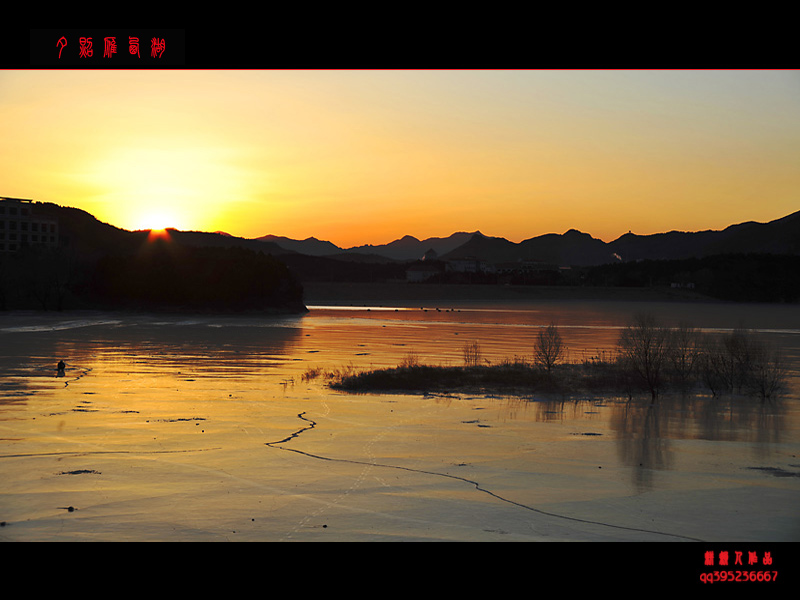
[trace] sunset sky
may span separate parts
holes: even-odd
[[[273,71],[269,70],[195,71],[104,71],[0,70],[0,196],[28,198],[84,209],[103,221],[128,230],[169,226],[185,230],[224,231],[247,239],[272,234],[302,239],[312,236],[346,247],[387,243],[407,234],[422,238],[475,230],[516,241],[575,228],[608,242],[629,231],[642,234],[673,230],[719,229],[741,221],[769,221],[800,210],[800,71],[513,71]]]

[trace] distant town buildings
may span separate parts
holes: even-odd
[[[57,247],[59,238],[58,223],[56,219],[49,218],[36,214],[34,204],[31,200],[11,198],[0,198],[0,252],[15,252],[26,246],[34,246]]]
[[[424,261],[433,261],[438,259],[438,255],[436,251],[432,248],[431,248],[422,256],[421,260]]]
[[[442,273],[443,269],[441,265],[425,263],[411,265],[406,272],[406,277],[408,282],[420,282],[428,280]]]
[[[433,260],[431,255],[426,254],[420,261],[409,266],[406,271],[406,282],[419,282],[431,280],[437,277],[444,277],[451,281],[474,275],[481,277],[492,276],[498,282],[540,283],[538,284],[553,283],[563,272],[568,272],[571,268],[534,260],[519,260],[511,262],[502,262],[494,263],[471,256],[454,258],[447,260]]]
[[[463,258],[458,258],[447,261],[447,270],[452,272],[469,273],[481,273],[491,271],[491,266],[486,261],[471,257],[465,257]]]

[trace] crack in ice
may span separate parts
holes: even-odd
[[[305,412],[301,412],[296,416],[300,419],[310,424],[294,432],[282,440],[265,443],[266,446],[302,455],[320,460],[394,469],[446,478],[463,482],[474,486],[476,490],[484,493],[500,501],[546,516],[575,522],[608,527],[617,529],[665,536],[693,541],[705,541],[698,538],[652,530],[618,525],[563,515],[546,511],[509,499],[481,486],[479,482],[455,475],[401,466],[318,455],[304,451],[286,447],[280,445],[298,437],[301,433],[315,428],[317,423],[305,417]]]

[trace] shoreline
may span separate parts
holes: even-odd
[[[428,306],[443,305],[481,306],[500,303],[509,304],[518,304],[536,301],[614,301],[715,303],[738,304],[734,302],[716,299],[687,290],[668,288],[642,288],[555,286],[530,286],[463,284],[435,284],[396,282],[376,283],[345,282],[304,282],[304,303],[308,306],[324,305],[333,306],[379,306],[418,307],[423,304]]]
[[[182,316],[259,317],[272,317],[301,316],[308,313],[309,309],[305,303],[294,307],[271,307],[262,309],[226,310],[218,309],[218,310],[194,308],[166,308],[152,307],[148,308],[87,306],[66,308],[61,310],[47,310],[36,308],[15,308],[0,310],[0,316],[28,315],[45,316],[63,316],[92,314],[140,316],[144,315],[173,316]]]

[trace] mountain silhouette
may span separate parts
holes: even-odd
[[[538,262],[555,265],[592,265],[613,261],[613,253],[607,248],[605,243],[577,230],[570,230],[563,234],[547,234],[526,240],[517,244],[503,238],[491,237],[476,234],[465,244],[440,258],[450,260],[458,258],[475,258],[492,264],[526,261]]]
[[[369,255],[371,263],[380,259],[407,261],[418,260],[431,249],[441,259],[471,258],[496,264],[506,262],[531,261],[563,266],[592,266],[626,261],[683,259],[734,253],[800,254],[800,210],[785,217],[767,223],[749,222],[732,225],[722,230],[711,230],[692,232],[675,231],[644,235],[628,233],[611,242],[605,242],[586,233],[571,229],[562,234],[550,233],[530,238],[518,243],[499,237],[486,236],[480,232],[458,232],[444,238],[437,237],[421,240],[409,235],[383,245],[367,245],[348,248],[341,248],[329,242],[312,238],[297,240],[271,235],[257,239],[271,242],[285,250],[313,256],[344,259],[348,255],[354,260],[358,260],[358,255]]]
[[[261,236],[258,240],[274,243],[284,249],[312,256],[329,257],[351,255],[380,256],[386,259],[406,261],[420,259],[427,251],[432,250],[438,255],[442,255],[453,250],[467,242],[472,236],[479,233],[457,232],[445,238],[435,237],[420,240],[412,236],[408,235],[383,245],[364,245],[347,248],[342,248],[328,241],[324,241],[311,237],[304,240],[297,240],[285,237],[273,235]]]
[[[407,235],[386,244],[342,248],[318,238],[299,240],[273,235],[251,240],[220,232],[166,230],[171,244],[154,247],[148,243],[149,231],[129,231],[101,222],[84,210],[34,201],[34,213],[59,220],[59,248],[45,251],[30,246],[0,259],[0,309],[34,307],[49,308],[115,306],[210,310],[252,310],[258,307],[298,310],[302,307],[302,282],[357,282],[406,281],[409,265],[429,265],[437,270],[438,283],[509,283],[513,285],[583,285],[613,287],[635,287],[688,285],[707,296],[738,301],[798,301],[800,284],[796,277],[800,264],[800,211],[766,223],[744,222],[719,230],[689,232],[675,231],[645,235],[628,233],[608,243],[577,230],[539,235],[518,243],[476,232],[457,232],[448,237],[420,239]],[[479,273],[448,268],[448,261],[460,258],[484,262]]]
[[[651,259],[655,260],[697,258],[721,254],[742,253],[784,254],[795,255],[800,254],[800,210],[785,217],[767,223],[749,222],[732,225],[722,230],[710,230],[698,232],[671,232],[648,235],[625,234],[607,246],[624,261]]]
[[[433,237],[420,240],[409,234],[384,245],[365,245],[342,249],[331,242],[311,237],[301,241],[273,234],[254,239],[237,237],[224,232],[204,232],[168,230],[171,236],[185,246],[242,247],[278,256],[297,254],[366,263],[418,260],[431,251],[438,259],[472,258],[492,263],[530,261],[562,266],[591,266],[630,261],[683,259],[735,253],[800,254],[800,211],[766,223],[746,222],[732,225],[724,229],[693,232],[674,231],[645,235],[627,233],[611,242],[604,242],[586,233],[571,229],[562,234],[550,233],[530,238],[518,243],[499,237],[486,236],[480,232],[457,232],[447,237]],[[47,203],[35,202],[36,213],[58,219],[62,243],[66,242],[81,255],[97,255],[123,249],[134,250],[147,235],[146,231],[132,232],[101,222],[84,210]]]
[[[272,235],[267,235],[256,239],[262,242],[272,243],[282,249],[297,252],[311,256],[327,256],[339,253],[343,250],[330,242],[319,240],[313,237],[306,238],[305,240],[297,240],[282,236]]]

